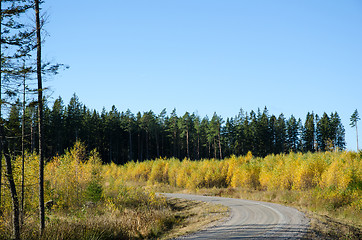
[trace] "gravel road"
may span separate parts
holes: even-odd
[[[196,233],[179,238],[177,239],[302,239],[309,229],[309,220],[300,212],[293,208],[271,203],[245,200],[219,197],[214,197],[194,195],[184,194],[174,194],[164,193],[163,195],[170,198],[179,198],[197,201],[201,201],[219,204],[229,207],[230,211],[230,217],[225,220],[220,222],[214,226],[205,229]]]

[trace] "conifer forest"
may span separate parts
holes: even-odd
[[[178,116],[175,109],[169,114],[164,110],[160,113],[154,113],[153,111],[133,113],[129,110],[120,112],[114,105],[109,112],[104,109],[100,112],[90,109],[81,102],[75,94],[66,105],[60,96],[50,106],[44,105],[44,135],[45,155],[48,159],[53,156],[63,154],[65,150],[70,148],[78,141],[84,142],[90,151],[95,149],[99,152],[104,163],[110,163],[123,164],[131,160],[138,161],[153,159],[161,157],[197,160],[208,158],[220,159],[234,155],[245,155],[250,151],[255,156],[264,157],[270,154],[297,152],[309,152],[333,150],[343,150],[345,147],[344,128],[337,112],[329,114],[325,113],[321,115],[307,112],[305,120],[297,119],[293,116],[288,117],[281,114],[277,116],[270,114],[266,108],[248,113],[241,110],[235,117],[224,119],[216,113],[211,117],[205,116],[201,117],[194,113],[188,113]],[[21,103],[12,105],[9,116],[5,124],[9,137],[10,149],[15,156],[21,149],[21,122],[22,116]],[[37,151],[37,131],[36,106],[30,106],[25,109],[25,149],[30,152]]]

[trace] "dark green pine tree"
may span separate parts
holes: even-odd
[[[259,108],[258,111],[257,124],[256,129],[256,133],[258,141],[257,140],[258,152],[258,156],[264,157],[270,153],[271,152],[272,142],[272,135],[270,131],[269,122],[269,116],[267,108],[265,106],[263,113],[260,113]]]
[[[315,150],[315,137],[316,139],[315,132],[315,117],[313,112],[311,113],[308,112],[306,118],[302,133],[302,138],[303,144],[302,142],[304,152],[314,152]]]
[[[222,129],[222,134],[224,137],[225,138],[224,143],[224,152],[225,156],[229,156],[233,154],[240,155],[236,153],[239,147],[237,144],[236,137],[235,123],[233,118],[227,118],[225,126]]]
[[[176,113],[176,109],[173,109],[169,118],[166,124],[168,131],[168,135],[171,140],[172,150],[172,156],[176,157],[177,159],[179,156],[179,150],[178,152],[179,146],[179,140],[178,142],[179,136],[178,121],[178,117]]]
[[[167,113],[166,109],[163,109],[157,117],[157,121],[159,138],[158,140],[159,144],[158,143],[159,147],[158,153],[159,152],[157,157],[162,156],[162,157],[165,156],[165,146],[166,128],[165,124],[166,122]]]
[[[206,115],[201,121],[200,128],[200,158],[211,158],[211,142],[208,137],[209,125],[209,119]]]
[[[94,109],[91,115],[91,116],[89,128],[90,128],[90,132],[87,133],[91,136],[89,136],[89,144],[91,149],[98,149],[101,151],[101,149],[99,149],[102,145],[103,141],[103,136],[102,138],[103,133],[103,129],[102,120],[100,114],[96,111]]]
[[[128,160],[131,161],[133,160],[133,146],[132,135],[135,129],[135,118],[133,113],[128,109],[127,110],[124,116],[123,122],[123,126],[128,133]]]
[[[287,134],[287,129],[286,122],[285,118],[283,114],[280,114],[275,124],[275,152],[278,153],[284,153],[286,152]]]
[[[190,142],[191,138],[190,133],[192,132],[193,124],[191,116],[187,111],[179,120],[180,137],[185,144],[184,144],[186,147],[186,152],[185,156],[189,159],[190,159]]]
[[[247,148],[246,129],[247,125],[248,127],[247,120],[247,113],[245,113],[241,108],[239,112],[239,113],[235,118],[233,122],[234,128],[233,126],[234,134],[234,140],[231,141],[235,143],[231,146],[231,147],[233,151],[232,152],[233,154],[238,155],[245,155],[247,152]]]
[[[212,142],[214,150],[214,158],[217,158],[222,159],[223,154],[222,154],[221,135],[221,126],[223,123],[223,119],[219,116],[218,116],[215,111],[209,125],[209,138]]]
[[[93,133],[92,124],[92,111],[89,109],[84,105],[82,111],[82,117],[80,130],[79,134],[81,141],[83,141],[89,150],[92,150],[96,148],[96,147],[91,139],[94,138],[92,134],[95,134]]]
[[[53,151],[54,153],[53,140],[52,130],[51,119],[51,110],[48,106],[46,101],[44,99],[43,110],[43,153],[45,158],[49,158],[54,156]]]
[[[50,122],[51,120],[51,135],[52,145],[54,150],[53,153],[55,154],[59,154],[63,153],[64,147],[64,130],[65,132],[64,125],[64,104],[62,99],[60,96],[54,101],[51,113],[51,117]]]
[[[193,121],[194,125],[195,133],[194,155],[196,160],[199,160],[201,155],[201,121],[199,116],[195,114],[193,114]]]
[[[150,146],[152,145],[151,139],[152,139],[155,127],[155,121],[156,123],[155,115],[152,110],[147,112],[144,112],[143,116],[142,116],[140,124],[141,124],[141,129],[143,130],[144,134],[144,139],[145,155],[145,159],[147,160],[151,159],[152,154],[150,154],[152,149]]]
[[[299,137],[299,124],[296,118],[292,115],[288,120],[286,125],[287,129],[287,136],[286,140],[287,146],[287,150],[290,151],[296,152],[298,151]]]
[[[36,122],[37,122],[36,116],[37,114],[37,110],[34,104],[35,103],[30,103],[27,107],[26,105],[25,114],[25,143],[27,143],[27,147],[26,148],[31,152],[35,151],[36,148],[35,143]]]
[[[66,129],[65,138],[65,148],[69,148],[74,145],[75,142],[79,140],[82,118],[82,113],[83,105],[79,100],[78,96],[74,93],[70,100],[70,101],[65,110],[65,131]]]
[[[120,141],[119,136],[122,134],[121,131],[120,113],[114,105],[113,104],[111,111],[105,114],[103,119],[105,124],[105,141],[107,148],[108,152],[107,154],[109,163],[113,162],[119,164],[120,162],[120,158],[119,151]]]
[[[161,127],[160,122],[157,115],[156,114],[152,112],[152,116],[151,129],[152,142],[151,146],[153,150],[152,153],[151,158],[159,158],[160,156],[160,139]]]
[[[9,116],[5,126],[6,130],[6,134],[8,137],[9,150],[13,156],[19,155],[21,151],[21,115],[20,113],[21,109],[21,105],[19,99],[11,106]]]
[[[248,123],[248,126],[246,130],[246,137],[248,140],[248,146],[247,151],[251,151],[253,155],[258,156],[260,156],[260,153],[258,147],[259,146],[258,142],[260,137],[257,134],[257,118],[255,112],[252,110],[249,115],[249,119],[247,119]]]
[[[340,150],[340,151],[345,149],[345,144],[346,146],[345,139],[345,130],[341,122],[341,120],[337,112],[331,114],[330,119],[331,136],[329,137],[331,138],[333,142],[333,146],[334,150]]]
[[[137,135],[137,151],[138,155],[137,157],[138,161],[142,161],[144,160],[143,157],[143,131],[141,127],[142,115],[139,111],[136,116]]]
[[[326,151],[331,150],[332,145],[331,147],[332,139],[329,137],[331,137],[330,120],[329,116],[325,113],[324,113],[322,117],[318,120],[316,130],[316,139],[319,151]]]
[[[277,120],[275,116],[273,114],[269,119],[269,123],[270,139],[270,148],[268,154],[272,154],[270,153],[276,154],[280,152],[277,152],[276,141],[276,126]]]

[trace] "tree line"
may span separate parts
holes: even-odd
[[[345,131],[337,112],[329,114],[324,113],[320,116],[313,113],[307,113],[305,120],[297,119],[292,115],[287,119],[282,113],[277,117],[269,113],[267,108],[247,113],[242,110],[234,117],[224,119],[215,113],[211,118],[207,116],[201,117],[194,113],[187,112],[179,117],[174,109],[168,115],[165,109],[158,114],[151,111],[133,113],[129,110],[120,112],[114,105],[109,112],[104,109],[100,112],[91,109],[81,103],[78,97],[74,94],[66,106],[61,97],[57,98],[50,107],[45,103],[44,108],[44,153],[47,159],[58,154],[63,154],[65,150],[72,147],[76,141],[83,141],[89,149],[97,149],[105,163],[113,162],[118,164],[122,164],[132,160],[140,161],[162,157],[188,158],[194,160],[205,158],[216,158],[220,159],[233,155],[246,155],[250,150],[254,156],[264,157],[269,154],[296,152],[309,152],[345,149]],[[21,120],[25,120],[25,148],[29,151],[37,151],[36,143],[38,139],[36,110],[37,106],[28,106],[22,116],[20,101],[11,107],[8,119],[5,124],[8,132],[10,148],[14,155],[18,154],[21,144]]]

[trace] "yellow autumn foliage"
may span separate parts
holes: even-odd
[[[247,189],[274,190],[310,190],[315,189],[325,193],[325,199],[329,199],[335,205],[333,201],[345,201],[352,204],[358,204],[358,200],[361,195],[362,176],[361,155],[357,153],[344,151],[346,152],[302,153],[297,153],[270,155],[264,158],[254,158],[250,152],[245,156],[232,156],[223,160],[207,159],[193,161],[189,159],[185,159],[181,161],[176,159],[159,159],[137,163],[128,163],[121,167],[123,172],[122,180],[127,181],[135,181],[146,182],[151,185],[155,183],[162,183],[177,187],[193,189],[200,188],[227,187],[239,187]],[[346,201],[346,195],[353,197]]]
[[[56,202],[59,207],[68,207],[73,205],[78,206],[83,204],[87,197],[87,190],[91,182],[98,182],[100,185],[101,178],[102,164],[97,152],[92,151],[88,157],[86,154],[86,148],[83,143],[77,142],[74,147],[63,155],[54,157],[45,167],[45,180],[49,194],[49,198]]]

